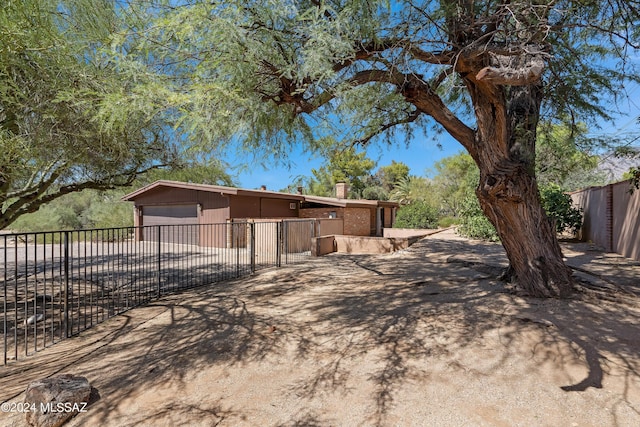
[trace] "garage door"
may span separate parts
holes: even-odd
[[[145,240],[157,241],[159,228],[161,241],[169,243],[192,244],[198,244],[199,240],[198,211],[197,205],[168,205],[164,206],[143,206],[142,210],[143,218],[143,224],[145,227]]]

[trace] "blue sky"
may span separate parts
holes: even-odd
[[[408,146],[402,142],[391,145],[387,145],[380,143],[371,144],[366,150],[369,158],[377,162],[377,167],[389,165],[391,161],[402,162],[408,165],[412,175],[426,176],[428,168],[432,168],[435,162],[445,157],[454,155],[463,150],[462,146],[446,134],[441,134],[439,140],[441,147],[429,137],[416,137]],[[299,147],[293,147],[289,157],[292,163],[291,168],[281,166],[273,167],[267,170],[258,165],[240,173],[234,178],[239,187],[251,189],[258,188],[262,185],[266,185],[269,190],[277,191],[286,187],[295,181],[297,176],[312,176],[311,169],[320,167],[324,163],[324,159],[318,157],[312,158]]]
[[[408,146],[404,141],[389,145],[381,143],[374,143],[366,148],[369,157],[377,162],[377,167],[389,165],[391,161],[402,162],[409,165],[411,175],[428,176],[435,163],[442,158],[454,155],[465,149],[446,132],[437,135],[437,142],[433,137],[424,135],[420,132],[416,132],[414,137]],[[235,173],[234,181],[241,188],[256,189],[265,184],[269,190],[278,191],[295,182],[296,178],[302,176],[312,176],[311,169],[320,167],[324,162],[324,158],[312,157],[298,146],[293,146],[289,155],[291,163],[290,168],[282,166],[272,166],[266,171],[261,165],[251,164],[242,171]],[[612,123],[600,122],[601,129],[594,129],[590,135],[599,137],[627,133],[640,134],[640,85],[633,83],[627,87],[626,97],[622,97],[615,108],[620,112]],[[247,163],[247,159],[237,160],[230,158],[226,159],[232,167]]]
[[[435,163],[442,158],[454,155],[463,150],[462,146],[447,134],[443,132],[438,139],[440,146],[431,138],[423,136],[416,137],[408,146],[402,142],[391,145],[375,143],[367,148],[368,156],[377,162],[377,167],[389,165],[391,161],[402,162],[409,165],[411,175],[428,176]],[[265,184],[269,190],[276,191],[283,189],[294,182],[297,176],[311,176],[311,169],[322,165],[324,159],[316,157],[312,158],[299,147],[293,147],[289,157],[292,163],[291,167],[278,166],[265,170],[261,165],[253,165],[236,175],[234,180],[240,188],[256,189]],[[636,103],[632,102],[625,107],[626,111],[612,124],[603,124],[601,129],[596,131],[592,134],[599,136],[624,132],[638,132],[639,128],[638,121],[640,114],[640,100]]]

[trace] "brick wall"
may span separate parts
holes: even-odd
[[[337,217],[344,220],[344,235],[369,236],[371,232],[372,226],[375,232],[375,226],[371,222],[371,209],[365,208],[346,208],[335,207],[331,208],[318,208],[300,209],[300,218],[329,218],[330,212],[335,212]]]
[[[366,208],[345,208],[344,217],[344,235],[363,236],[369,236],[371,232],[371,210]]]
[[[329,218],[330,212],[336,212],[337,218],[344,218],[344,208],[336,207],[330,208],[314,208],[300,209],[299,214],[299,218]]]

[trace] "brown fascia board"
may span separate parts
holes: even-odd
[[[304,195],[305,201],[320,204],[339,207],[363,207],[367,208],[382,207],[394,207],[399,205],[395,202],[388,202],[372,200],[358,199],[342,199],[317,196],[310,196]]]
[[[237,195],[246,196],[257,197],[261,197],[293,200],[300,201],[304,201],[304,196],[295,194],[276,192],[264,190],[237,189]]]
[[[285,199],[301,201],[304,200],[304,196],[291,194],[259,190],[250,190],[231,187],[203,184],[188,183],[175,181],[160,180],[139,189],[122,197],[121,200],[126,201],[132,201],[141,195],[158,187],[167,187],[218,193],[225,195],[240,195],[256,197],[264,197]]]
[[[126,201],[130,201],[134,200],[139,196],[158,187],[166,187],[187,189],[211,192],[216,192],[233,195],[237,194],[238,189],[230,187],[201,184],[188,183],[175,181],[163,180],[159,180],[150,184],[124,196],[123,196],[121,200]]]
[[[397,202],[385,201],[378,201],[378,206],[383,207],[398,207],[401,205]]]

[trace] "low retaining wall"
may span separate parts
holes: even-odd
[[[321,256],[325,255],[329,253],[336,252],[336,247],[335,238],[334,234],[329,236],[324,236],[320,237],[312,238],[311,249],[311,256]]]
[[[325,236],[312,239],[312,256],[321,256],[333,252],[359,254],[379,254],[388,253],[407,248],[418,240],[424,236],[416,236],[400,238],[370,237],[334,235],[332,236]]]
[[[395,228],[383,228],[383,237],[388,238],[399,238],[418,237],[422,237],[434,233],[440,230],[426,229],[417,229]]]

